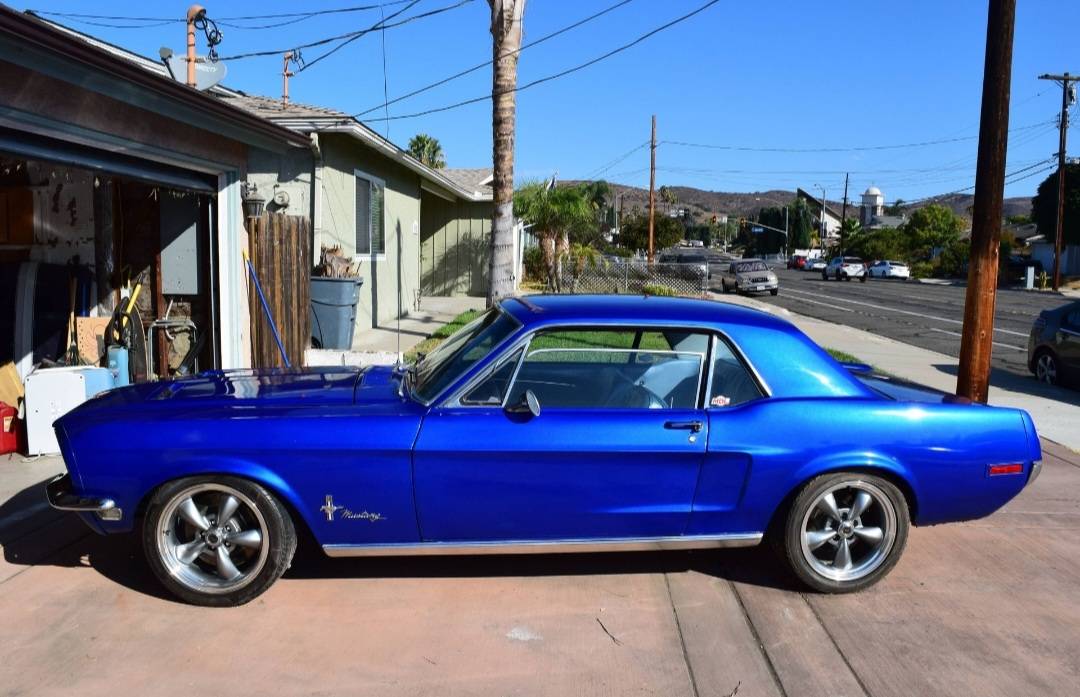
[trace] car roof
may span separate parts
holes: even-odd
[[[689,298],[630,295],[530,295],[503,300],[502,307],[524,325],[575,323],[601,323],[622,322],[661,325],[666,324],[715,325],[734,324],[776,329],[782,331],[791,331],[794,327],[786,321],[765,312],[724,302]]]

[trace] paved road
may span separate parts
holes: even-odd
[[[0,457],[0,695],[208,695],[212,694],[433,696],[540,695],[654,695],[668,697],[902,697],[944,695],[953,697],[1076,696],[1080,675],[1080,457],[1047,443],[1043,478],[987,520],[913,530],[905,555],[889,577],[868,591],[844,596],[817,595],[795,588],[760,549],[717,553],[343,560],[304,556],[266,595],[239,609],[206,609],[183,605],[162,594],[131,539],[92,536],[78,520],[42,506],[41,480],[61,465],[54,457],[28,463]]]
[[[832,322],[851,326],[954,357],[959,355],[965,293],[965,287],[926,284],[875,279],[865,283],[851,282],[823,281],[820,274],[776,268],[781,284],[781,292],[776,298],[765,294],[756,297],[764,302],[775,304],[801,314]],[[1032,322],[1041,310],[1057,307],[1069,301],[1058,294],[1026,292],[1019,290],[999,290],[996,308],[993,366],[1026,376],[1030,375],[1026,363],[1026,342]]]

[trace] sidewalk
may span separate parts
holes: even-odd
[[[485,308],[486,298],[469,296],[431,297],[424,296],[421,300],[421,310],[411,311],[407,316],[395,321],[384,322],[378,327],[357,329],[351,351],[319,349],[308,349],[305,353],[305,366],[336,365],[369,365],[373,364],[390,365],[396,362],[399,351],[403,354],[429,336],[439,328],[467,310]]]
[[[954,357],[920,348],[847,326],[835,324],[803,316],[744,296],[714,295],[712,299],[748,306],[780,316],[794,324],[821,346],[845,351],[889,374],[946,392],[955,392],[958,360]],[[1004,371],[994,370],[991,377],[989,404],[1025,409],[1032,416],[1039,434],[1076,451],[1080,451],[1080,393],[1063,388],[1044,385],[1031,378],[1021,377]]]

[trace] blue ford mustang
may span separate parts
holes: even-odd
[[[1040,446],[1032,421],[1024,411],[981,406],[866,374],[865,367],[840,365],[789,323],[763,313],[713,301],[617,296],[545,296],[506,300],[469,324],[411,367],[256,372],[230,371],[112,390],[57,420],[56,430],[68,471],[46,488],[54,507],[78,511],[98,533],[140,532],[150,566],[164,585],[183,600],[208,606],[244,603],[266,590],[291,564],[299,528],[306,529],[330,556],[549,552],[747,546],[770,537],[797,577],[814,590],[839,592],[863,589],[896,565],[911,526],[984,517],[1014,497],[1039,473]]]

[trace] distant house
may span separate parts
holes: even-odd
[[[804,190],[798,187],[796,196],[805,200],[809,205],[811,212],[815,217],[815,231],[820,232],[822,225],[822,219],[824,219],[825,239],[821,241],[827,246],[839,240],[842,217],[840,213],[821,200]]]

